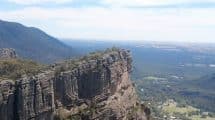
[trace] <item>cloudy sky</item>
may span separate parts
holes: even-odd
[[[86,39],[109,40],[142,40],[165,41],[175,41],[198,42],[215,42],[215,0],[0,0],[0,19],[8,21],[12,21],[19,22],[25,25],[37,27],[56,37],[61,38]]]

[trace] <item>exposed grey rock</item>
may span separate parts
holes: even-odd
[[[4,48],[0,49],[0,59],[10,59],[13,58],[11,59],[17,58],[17,55],[14,49],[10,48]]]
[[[38,75],[34,77],[27,77],[23,78],[20,80],[16,81],[16,101],[17,115],[18,119],[23,120],[33,119],[38,120],[43,120],[52,119],[53,117],[53,113],[55,109],[54,100],[53,78],[53,72],[47,72]]]
[[[78,67],[73,69],[66,72],[62,72],[57,78],[56,76],[56,83],[55,87],[56,93],[55,91],[56,96],[59,96],[62,101],[63,104],[67,103],[67,101],[72,101],[75,99],[91,99],[97,95],[111,93],[113,94],[115,91],[117,86],[121,81],[121,75],[125,72],[130,72],[131,70],[131,59],[130,54],[127,50],[123,50],[121,51],[116,51],[106,54],[100,59],[92,60],[88,62],[81,62]]]
[[[73,74],[73,73],[69,71],[67,72],[62,72],[60,76],[56,76],[55,79],[54,86],[56,102],[60,102],[59,101],[65,106],[71,106],[75,103],[73,102],[76,101],[78,97],[78,90],[77,79],[71,75]]]
[[[15,93],[14,95],[15,89],[14,82],[11,80],[3,80],[5,81],[0,81],[0,119],[3,120],[13,120],[15,117],[13,113],[15,111],[14,107]]]
[[[135,90],[130,80],[129,75],[131,71],[132,66],[131,65],[132,59],[129,51],[123,50],[113,51],[107,54],[104,54],[101,58],[88,61],[84,61],[79,63],[78,67],[73,68],[61,73],[56,77],[55,82],[55,94],[58,104],[59,104],[57,108],[62,112],[62,107],[69,117],[74,115],[74,117],[81,116],[80,120],[81,119],[100,120],[128,120],[129,110],[132,109],[136,109],[138,100]],[[146,119],[145,114],[141,109],[137,112],[139,113],[132,116],[133,119],[144,120]],[[87,104],[87,108],[79,107],[84,104]],[[79,113],[78,110],[85,111],[84,113]],[[62,115],[65,117],[66,115]]]
[[[14,82],[10,80],[2,80],[0,83],[0,116],[1,120],[11,120],[15,119],[22,120],[49,120],[54,119],[54,115],[60,118],[74,117],[84,120],[88,119],[93,120],[116,120],[120,119],[124,120],[128,119],[128,115],[132,108],[136,107],[138,100],[136,94],[129,77],[132,67],[131,64],[132,60],[129,51],[125,50],[116,50],[103,54],[98,58],[93,58],[89,60],[80,60],[75,67],[70,67],[71,64],[63,63],[58,64],[51,69],[45,72],[32,77],[28,76],[22,78]],[[145,114],[139,110],[139,114],[135,114],[134,119],[146,120]],[[58,71],[54,68],[58,67],[63,68]]]

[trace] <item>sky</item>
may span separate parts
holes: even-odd
[[[55,37],[60,38],[80,39],[101,40],[123,40],[150,41],[193,42],[215,42],[215,0],[0,0],[0,20],[18,22],[28,26],[38,27],[47,33]]]

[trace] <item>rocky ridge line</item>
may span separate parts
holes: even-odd
[[[115,50],[111,50],[88,57],[84,57],[74,63],[72,60],[54,65],[48,70],[35,76],[27,76],[15,81],[11,80],[0,80],[0,118],[3,120],[11,120],[15,119],[22,120],[47,120],[55,119],[100,120],[117,120],[138,119],[143,120],[147,119],[147,115],[145,114],[148,109],[144,106],[140,104],[136,95],[134,87],[130,80],[129,75],[131,71],[131,65],[132,59],[129,51],[120,49]]]

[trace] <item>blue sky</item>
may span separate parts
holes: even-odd
[[[106,40],[135,40],[142,41],[146,40],[159,41],[206,42],[215,42],[215,0],[0,0],[0,19],[8,21],[12,21],[19,22],[25,25],[37,27],[45,31],[49,34],[59,38],[87,39]]]

